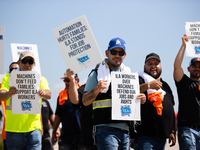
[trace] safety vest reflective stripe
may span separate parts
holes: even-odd
[[[112,105],[112,99],[106,99],[102,100],[98,100],[93,102],[93,110],[99,108],[111,107]]]
[[[6,110],[12,110],[12,98],[11,96],[10,103],[9,105],[6,105]]]

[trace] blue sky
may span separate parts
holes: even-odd
[[[199,22],[199,12],[200,0],[150,0],[100,0],[102,1],[92,0],[35,0],[31,1],[27,0],[0,0],[0,26],[5,26],[5,67],[4,72],[7,73],[9,64],[12,62],[11,43],[36,44],[38,47],[41,71],[42,75],[47,78],[52,94],[50,101],[50,103],[55,113],[56,103],[59,92],[64,88],[64,84],[61,78],[67,68],[62,57],[51,31],[56,28],[83,15],[85,15],[89,23],[95,38],[102,54],[105,58],[105,50],[107,49],[108,43],[113,37],[120,37],[126,41],[127,49],[127,55],[124,64],[130,67],[132,72],[143,71],[144,64],[144,60],[147,54],[154,52],[160,55],[161,59],[162,71],[161,77],[169,84],[174,94],[176,104],[175,109],[177,112],[178,108],[178,103],[175,84],[173,78],[173,63],[175,58],[182,43],[181,38],[185,32],[185,22]],[[85,82],[90,71],[93,67],[90,68],[79,73],[80,82],[81,84]],[[182,66],[185,72],[188,76],[187,68],[191,57],[185,57]]]

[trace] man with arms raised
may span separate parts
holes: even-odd
[[[182,45],[176,57],[174,64],[174,76],[175,82],[177,89],[179,101],[178,122],[178,136],[179,146],[180,150],[195,150],[200,149],[200,112],[200,62],[200,58],[197,57],[192,59],[191,60],[187,69],[190,74],[189,78],[184,72],[181,66],[183,59],[185,51],[186,46],[186,42],[190,39],[189,38],[186,34],[182,37]]]

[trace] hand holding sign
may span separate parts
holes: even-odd
[[[183,38],[182,36],[182,42],[183,46],[186,46],[186,42],[190,41],[189,40],[189,36],[187,34],[184,34]]]
[[[8,94],[10,95],[10,97],[17,93],[17,91],[16,87],[10,87]]]
[[[74,73],[71,69],[67,69],[66,73],[68,78],[71,80],[73,80],[75,78],[75,74]]]
[[[105,88],[106,90],[107,84],[107,80],[100,80],[97,85],[97,87],[101,93]]]
[[[144,93],[142,93],[138,95],[136,99],[140,100],[141,104],[144,104],[146,101],[146,97]]]
[[[44,97],[46,94],[45,90],[41,88],[40,88],[38,92],[38,94],[40,97]]]

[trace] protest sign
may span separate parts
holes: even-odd
[[[12,87],[13,86],[17,88],[17,94],[13,95],[12,98],[12,113],[15,114],[40,114],[41,112],[41,99],[39,95],[38,96],[38,91],[40,87],[40,75],[38,72],[34,71],[12,71],[11,76]]]
[[[111,72],[112,92],[112,120],[140,120],[140,100],[136,100],[137,95],[141,92],[139,92],[139,87],[138,74],[134,73],[129,73],[115,72]]]
[[[11,43],[11,48],[13,61],[16,62],[19,60],[19,55],[20,55],[22,51],[29,50],[34,53],[35,61],[35,65],[33,69],[35,71],[37,71],[41,74],[39,59],[37,45],[33,44],[23,44]]]
[[[0,74],[4,74],[4,55],[5,41],[5,26],[0,26]]]
[[[195,57],[200,57],[200,22],[186,22],[185,28],[186,32],[186,33],[189,37],[189,41],[187,42],[186,49],[186,56]]]
[[[102,61],[103,59],[102,55],[99,49],[95,39],[85,16],[85,15],[82,16],[51,31],[52,32],[57,44],[63,58],[67,67],[71,69],[76,73],[80,72]]]

